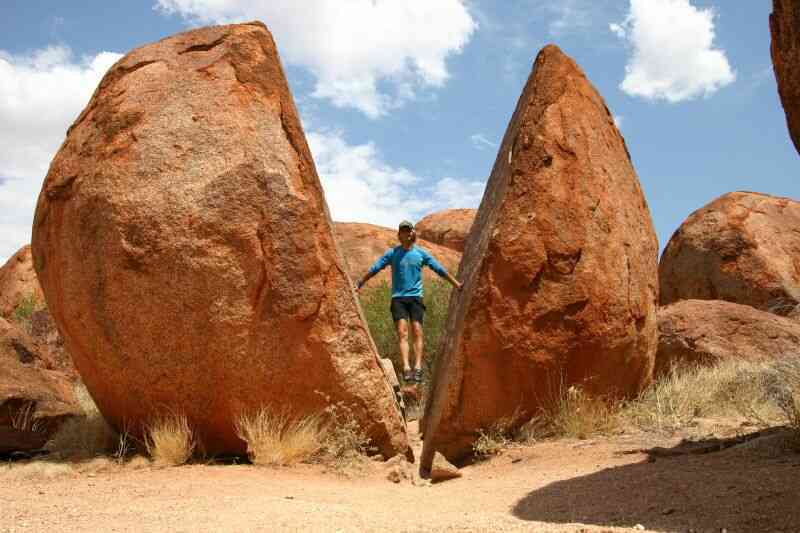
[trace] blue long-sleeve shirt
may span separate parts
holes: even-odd
[[[391,264],[392,272],[392,298],[403,297],[423,297],[423,289],[421,271],[423,266],[427,266],[440,276],[446,278],[448,273],[445,268],[435,260],[427,250],[413,245],[408,251],[400,245],[390,249],[379,258],[369,270],[370,275],[374,275],[387,266]]]

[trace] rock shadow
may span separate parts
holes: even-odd
[[[584,523],[604,526],[631,527],[640,523],[648,529],[671,531],[719,532],[800,531],[800,454],[788,448],[787,431],[775,431],[731,448],[717,438],[705,443],[682,444],[672,449],[654,448],[643,462],[603,470],[589,475],[553,483],[530,493],[516,503],[512,509],[513,515],[524,520],[558,523]]]

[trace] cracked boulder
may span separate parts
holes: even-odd
[[[660,297],[662,306],[685,299],[723,300],[741,304],[782,315],[789,315],[800,302],[800,203],[791,199],[750,192],[734,192],[722,196],[689,216],[672,236],[662,255],[659,266]]]
[[[657,242],[648,208],[624,142],[603,100],[579,67],[556,46],[549,45],[539,53],[505,135],[466,246],[458,275],[466,287],[451,298],[448,320],[424,419],[423,468],[430,468],[436,450],[456,464],[469,454],[480,432],[502,424],[509,431],[542,411],[566,388],[575,385],[596,396],[613,397],[637,394],[651,380],[656,346]]]
[[[133,50],[109,70],[53,160],[37,203],[32,242],[34,262],[50,311],[84,382],[107,421],[136,433],[164,412],[185,413],[208,453],[244,453],[245,444],[234,431],[237,418],[263,408],[298,417],[318,412],[335,402],[344,403],[380,453],[387,457],[408,451],[404,422],[384,374],[338,249],[320,182],[270,32],[260,23],[200,28]]]
[[[659,375],[668,372],[671,367],[684,364],[709,366],[727,360],[735,359],[753,361],[795,357],[800,353],[800,322],[755,309],[749,306],[716,300],[684,300],[659,309],[658,316],[659,341],[656,359],[655,374]]]
[[[773,11],[769,19],[771,34],[771,55],[781,101],[787,117],[788,128],[796,149],[800,152],[800,3],[796,0],[773,0]]]

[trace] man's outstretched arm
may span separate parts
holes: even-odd
[[[424,263],[441,277],[445,279],[459,291],[463,288],[463,284],[451,275],[433,256],[426,252],[424,256]]]
[[[390,264],[394,249],[390,249],[379,258],[362,278],[356,281],[356,290],[360,290],[366,282],[388,265]]]

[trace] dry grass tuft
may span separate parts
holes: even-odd
[[[12,483],[16,481],[31,480],[50,480],[66,476],[74,475],[76,472],[73,467],[67,464],[49,461],[50,460],[34,460],[26,462],[10,462],[0,468],[0,478],[5,482]]]
[[[11,418],[11,426],[16,429],[23,431],[38,432],[44,431],[44,427],[41,421],[35,418],[36,402],[26,402]]]
[[[83,384],[78,384],[73,392],[76,399],[83,412],[83,415],[69,419],[63,423],[45,446],[51,453],[88,458],[107,453],[115,449],[118,439],[116,432],[108,425]]]
[[[292,418],[286,409],[275,413],[265,406],[254,413],[240,416],[236,423],[236,433],[247,445],[247,453],[253,464],[285,466],[309,460],[321,449],[325,430],[323,418],[319,415],[311,415],[299,418]]]
[[[473,444],[473,452],[476,457],[480,459],[500,454],[503,450],[511,445],[513,441],[510,437],[511,428],[518,417],[518,413],[509,417],[503,418],[493,424],[490,427],[478,430],[478,437]]]
[[[541,410],[539,414],[524,425],[519,431],[518,440],[528,441],[543,438],[564,438],[587,439],[596,435],[610,435],[619,429],[619,403],[612,403],[604,399],[590,396],[584,390],[577,386],[571,386],[567,388],[562,386],[554,396]]]
[[[181,414],[171,413],[154,419],[152,423],[145,428],[145,446],[148,453],[157,465],[178,466],[187,463],[194,453],[197,446],[197,441],[186,416]]]
[[[302,462],[318,462],[332,467],[336,470],[342,472],[361,466],[366,463],[366,455],[370,450],[369,439],[361,428],[353,411],[342,402],[330,405],[321,412],[299,417],[291,415],[287,409],[277,410],[265,406],[254,413],[240,417],[236,424],[237,435],[247,443],[248,456],[254,464],[286,466]]]
[[[621,413],[622,419],[643,431],[665,432],[669,433],[691,425],[697,418],[731,417],[743,417],[762,426],[783,423],[783,418],[775,400],[775,394],[769,392],[769,383],[775,379],[776,362],[752,362],[740,360],[728,360],[711,367],[678,367],[655,382],[636,399],[625,406]]]

